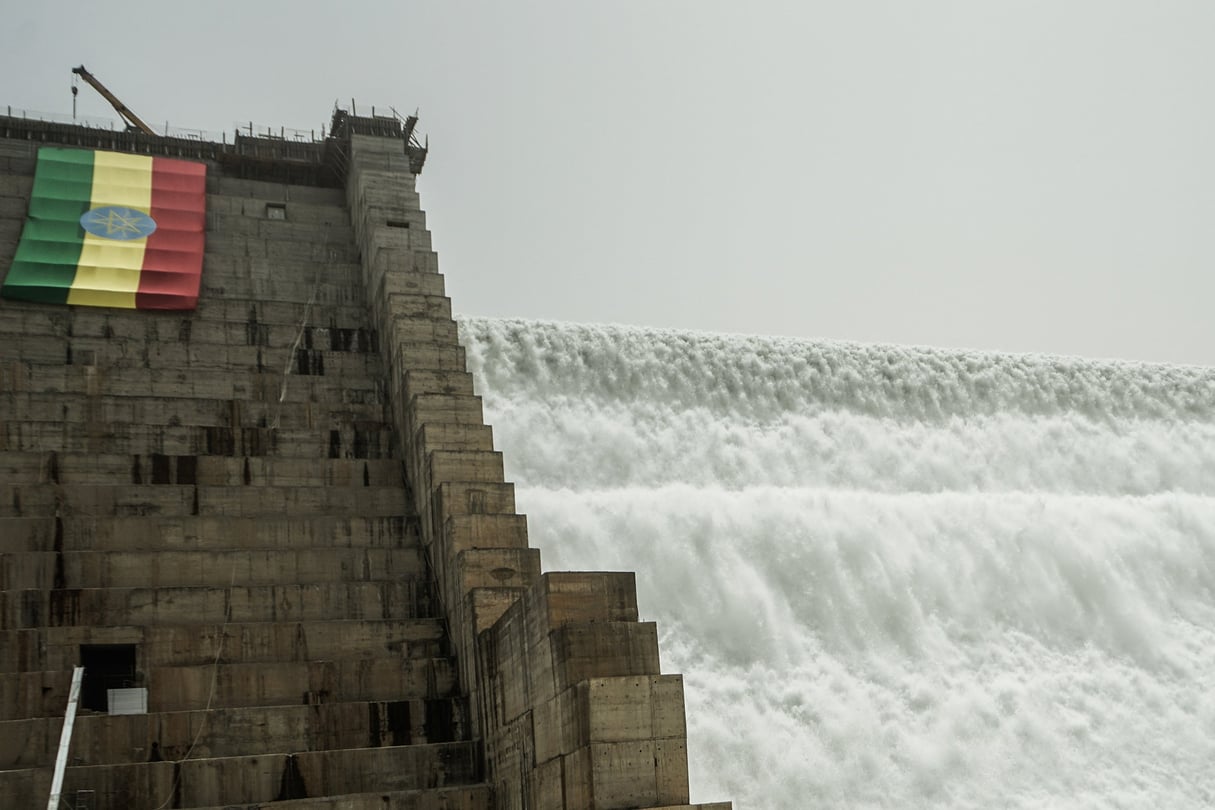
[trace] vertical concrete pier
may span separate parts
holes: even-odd
[[[94,808],[394,808],[464,810],[495,808],[689,808],[682,678],[661,674],[655,625],[639,621],[632,573],[543,573],[472,384],[415,186],[421,158],[403,121],[338,113],[329,139],[308,145],[249,137],[230,145],[177,141],[0,118],[0,275],[11,261],[30,193],[39,144],[175,155],[208,162],[207,247],[199,306],[195,312],[159,313],[0,301],[0,792],[14,807],[45,804],[73,666],[86,666],[85,686],[64,785],[65,800]]]

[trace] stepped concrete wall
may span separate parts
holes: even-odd
[[[208,188],[207,250],[199,308],[194,313],[152,313],[0,302],[0,795],[22,806],[45,800],[73,667],[96,645],[118,645],[136,656],[130,684],[147,688],[148,714],[80,713],[64,793],[93,807],[392,808],[479,810],[490,808],[689,808],[683,679],[660,671],[656,627],[639,620],[632,573],[543,572],[472,385],[402,138],[348,134],[340,144],[344,189],[239,178],[212,160]],[[36,142],[0,138],[0,273],[8,269],[31,188]],[[286,220],[268,219],[267,203],[285,206]]]

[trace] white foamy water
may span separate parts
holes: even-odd
[[[1215,370],[533,322],[464,318],[460,327],[485,410],[546,570],[636,570],[643,618],[659,621],[664,671],[685,674],[693,801],[734,798],[736,808],[1215,808]]]

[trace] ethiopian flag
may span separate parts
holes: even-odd
[[[75,305],[170,310],[194,309],[197,303],[204,250],[206,166],[201,163],[130,154],[44,147],[40,149],[26,224],[0,295],[11,299]]]

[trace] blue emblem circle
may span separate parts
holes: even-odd
[[[102,238],[124,241],[145,238],[156,230],[157,225],[154,219],[142,211],[119,206],[103,206],[90,210],[81,216],[80,225],[89,233]]]

